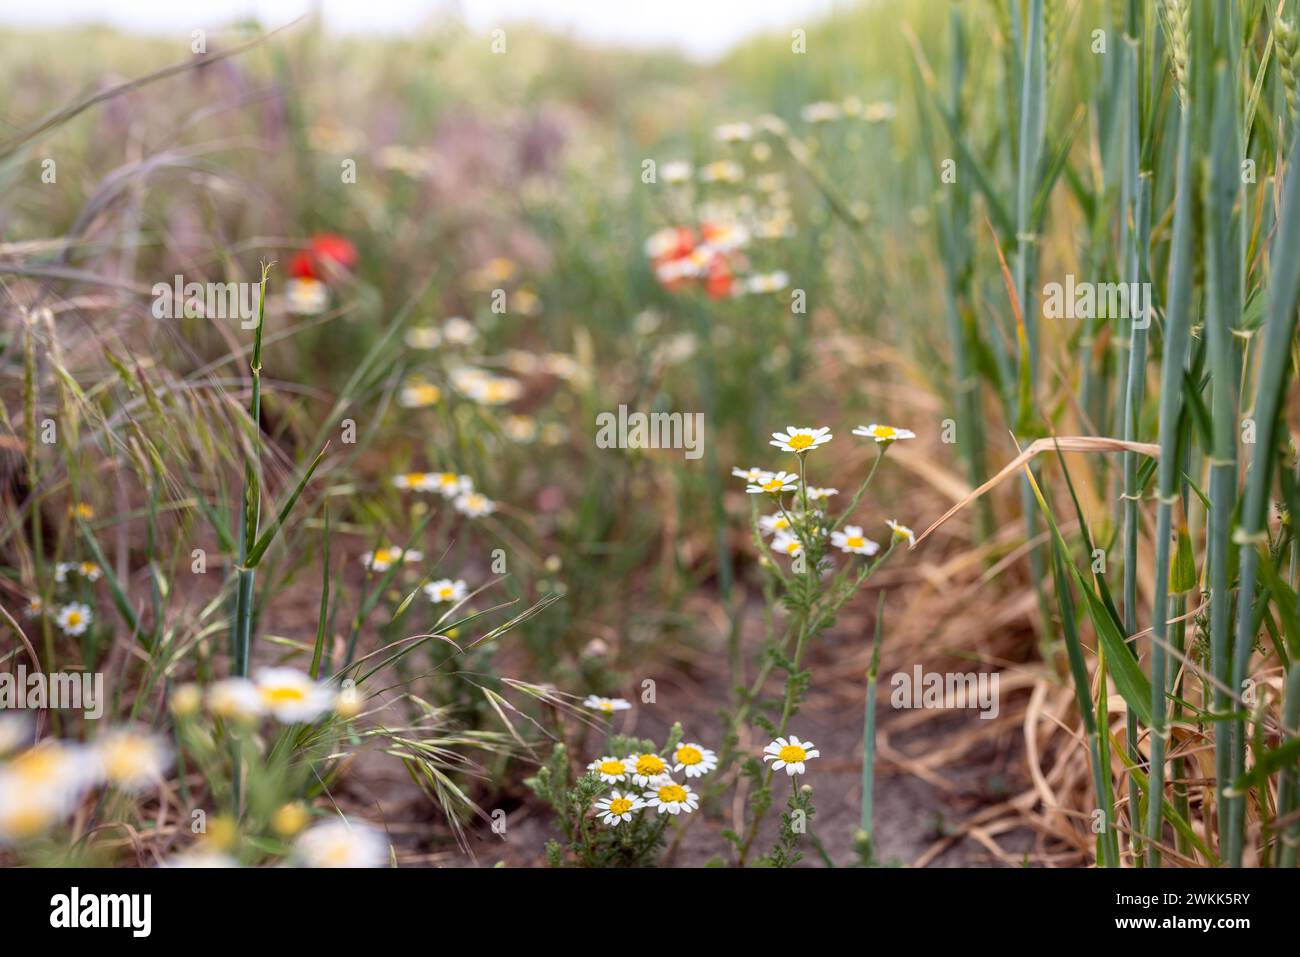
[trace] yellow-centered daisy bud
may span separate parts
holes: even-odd
[[[300,832],[307,824],[310,818],[307,808],[300,802],[291,802],[283,805],[277,809],[272,817],[271,826],[274,832],[281,837],[288,838]]]

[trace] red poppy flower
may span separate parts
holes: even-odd
[[[292,277],[301,279],[308,278],[317,278],[314,260],[311,254],[305,251],[299,251],[290,259],[288,269],[289,273]]]
[[[709,297],[716,300],[726,298],[733,293],[734,279],[730,266],[724,257],[716,256],[708,266],[705,286],[706,292]]]
[[[349,270],[355,267],[358,259],[358,254],[355,246],[346,238],[336,234],[322,233],[312,237],[309,244],[309,251],[321,261],[328,261]]]

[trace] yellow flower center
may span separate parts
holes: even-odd
[[[278,704],[302,702],[306,699],[306,693],[304,689],[293,686],[265,687],[261,693],[263,701],[268,704]]]
[[[779,491],[785,483],[780,479],[773,479],[766,482],[762,485],[763,490],[769,492]]]
[[[635,766],[638,773],[644,775],[656,775],[661,773],[665,770],[666,766],[665,762],[659,756],[651,754],[646,754],[640,756],[637,760]]]
[[[784,530],[789,528],[789,522],[783,517],[778,517],[773,523],[773,528],[776,530]]]
[[[430,384],[425,384],[410,387],[408,394],[411,401],[420,404],[434,404],[440,399],[441,391],[437,386]]]
[[[82,621],[82,615],[78,612],[72,611],[66,614],[66,619],[67,625],[72,626],[79,625]]]
[[[116,740],[110,743],[105,750],[104,763],[109,778],[118,780],[130,777],[147,765],[150,752],[147,742],[133,738]]]
[[[686,791],[682,786],[675,784],[669,784],[663,786],[658,789],[658,796],[660,801],[664,803],[681,803],[686,801],[687,797]]]
[[[799,451],[809,448],[813,444],[813,440],[812,436],[805,434],[798,434],[790,437],[787,444],[794,450]]]
[[[798,763],[804,761],[806,757],[806,753],[805,749],[797,745],[787,745],[782,747],[778,755],[781,760],[788,764]]]
[[[685,745],[678,749],[675,756],[678,763],[685,765],[695,765],[700,763],[703,759],[702,753],[699,749],[689,745]]]
[[[5,830],[18,837],[31,837],[43,830],[51,821],[51,813],[48,805],[36,802],[6,810],[4,818],[0,820]]]
[[[408,484],[413,486],[420,484],[423,480],[423,474],[413,472],[407,474],[405,477]]]
[[[598,769],[601,773],[613,776],[620,776],[624,774],[626,770],[624,763],[621,761],[614,760],[601,762]]]
[[[381,564],[390,563],[395,556],[393,552],[388,549],[381,548],[374,553],[372,564]]]
[[[865,539],[860,536],[847,536],[845,540],[846,544],[849,548],[862,548],[865,544]]]
[[[796,541],[791,541],[786,547],[787,553],[793,555],[799,551],[801,547],[800,543]]]
[[[60,767],[60,756],[56,748],[47,746],[30,749],[11,761],[10,768],[23,779],[32,784],[46,783],[55,777]]]
[[[604,712],[612,714],[614,710],[613,702],[609,700],[603,700],[598,703],[598,709]]]
[[[896,436],[896,431],[893,427],[885,425],[878,425],[875,430],[876,436],[883,438],[892,438]]]
[[[632,807],[632,801],[626,798],[612,798],[609,803],[609,812],[615,815],[621,815],[628,812]]]
[[[445,472],[440,474],[438,478],[441,485],[446,486],[453,486],[457,484],[457,476],[453,473],[449,473]]]
[[[88,576],[93,574],[98,571],[98,566],[94,563],[87,562],[81,564],[79,567],[81,574]]]
[[[444,586],[439,591],[439,596],[444,599],[451,599],[454,595],[454,588],[450,586]]]

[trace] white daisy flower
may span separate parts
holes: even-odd
[[[54,574],[55,582],[59,584],[66,583],[69,573],[75,570],[76,564],[72,562],[58,562],[55,566]]]
[[[336,693],[334,688],[323,682],[318,682],[305,673],[289,668],[272,667],[259,670],[255,679],[262,706],[273,717],[284,723],[304,723],[313,721],[333,708]]]
[[[122,790],[130,792],[142,791],[161,782],[170,757],[170,749],[162,738],[155,735],[122,728],[109,731],[94,741],[92,748],[93,755],[105,780]]]
[[[913,530],[906,526],[902,525],[891,519],[885,522],[891,529],[894,538],[908,541],[910,547],[915,547],[915,539]]]
[[[675,763],[673,770],[679,772],[684,772],[687,778],[701,776],[717,768],[717,757],[714,751],[694,743],[683,743],[678,746],[674,752],[673,757]]]
[[[320,313],[327,306],[329,298],[328,290],[324,283],[316,279],[308,277],[295,277],[288,280],[285,293],[287,307],[290,312],[299,315],[312,315]]]
[[[38,595],[33,595],[28,598],[24,611],[24,617],[31,619],[40,617],[44,612],[44,603],[42,598]]]
[[[699,169],[698,177],[701,182],[717,182],[734,184],[742,181],[744,177],[744,171],[740,164],[729,160],[722,160],[710,163]]]
[[[776,432],[772,434],[772,441],[768,443],[788,452],[803,453],[828,443],[832,438],[829,427],[815,428],[798,428],[790,426],[786,432]]]
[[[772,273],[751,275],[746,279],[743,287],[745,291],[755,294],[767,294],[777,292],[783,289],[788,285],[789,279],[788,274],[783,271],[777,271]]]
[[[454,507],[462,514],[471,518],[477,518],[492,514],[496,508],[496,504],[480,493],[472,492],[458,496],[454,501]]]
[[[94,782],[97,775],[96,763],[83,746],[47,741],[18,754],[0,765],[0,845],[31,838],[47,830],[69,814]]]
[[[58,611],[55,624],[66,634],[72,636],[83,635],[93,620],[93,615],[89,606],[83,603],[73,602],[61,607]]]
[[[595,802],[597,813],[602,822],[612,827],[616,827],[620,822],[627,822],[631,820],[634,812],[645,807],[645,802],[640,798],[629,793],[623,793],[614,789],[611,794]]]
[[[792,735],[788,738],[779,737],[765,747],[763,761],[773,761],[773,770],[785,769],[788,776],[805,773],[805,761],[819,756],[819,752],[810,741],[802,741]]]
[[[831,544],[847,553],[866,555],[873,555],[877,553],[880,547],[878,543],[866,538],[861,527],[847,524],[842,530],[831,532]]]
[[[765,470],[757,467],[745,469],[737,467],[732,468],[731,475],[745,480],[752,483],[757,481],[760,476],[773,474]]]
[[[446,472],[437,473],[433,476],[434,486],[443,498],[454,499],[465,493],[472,491],[473,487],[472,480],[466,475],[458,475],[454,472]]]
[[[747,141],[753,137],[753,129],[750,124],[743,122],[732,122],[717,126],[714,131],[715,138],[721,142],[734,143]]]
[[[437,486],[437,476],[433,473],[413,472],[396,475],[393,480],[394,486],[399,489],[423,492],[434,490]]]
[[[330,820],[318,823],[304,831],[295,844],[295,855],[304,866],[318,868],[374,868],[384,866],[388,856],[388,844],[382,832],[368,825],[340,820]]]
[[[797,537],[786,532],[778,532],[774,536],[770,546],[774,551],[792,558],[803,554],[803,546]]]
[[[389,546],[363,553],[360,559],[364,567],[369,570],[382,573],[386,571],[394,565],[407,562],[417,562],[423,560],[423,553],[417,550],[407,550],[394,546]]]
[[[261,716],[265,711],[261,695],[256,685],[248,678],[234,677],[218,681],[209,686],[206,696],[208,709],[216,716],[231,720],[248,721]]]
[[[655,779],[668,773],[668,764],[665,759],[649,751],[629,756],[626,760],[631,770],[632,779],[635,784],[643,786],[651,785]]]
[[[584,707],[610,715],[616,712],[631,709],[631,704],[622,698],[610,698],[593,695],[588,695],[582,703]]]
[[[432,603],[438,604],[443,603],[457,603],[465,599],[468,593],[466,581],[460,580],[443,579],[426,584],[423,590]]]
[[[806,492],[807,496],[810,501],[819,501],[839,494],[839,490],[834,488],[812,487],[807,487]]]
[[[748,494],[769,494],[778,495],[787,491],[794,491],[797,487],[798,475],[783,471],[762,473],[745,489]]]
[[[518,380],[501,376],[490,376],[473,382],[464,392],[466,396],[484,405],[501,405],[513,402],[522,396],[524,390],[522,385]]]
[[[398,404],[405,408],[420,408],[434,405],[441,401],[442,391],[438,386],[431,383],[414,381],[403,384],[398,395]]]
[[[77,565],[77,571],[83,578],[90,582],[95,582],[101,577],[102,573],[101,569],[95,562],[82,562]]]
[[[690,813],[698,808],[699,800],[698,795],[686,784],[679,784],[666,780],[660,782],[652,789],[643,793],[648,807],[657,808],[659,814],[668,813],[674,815],[681,813]]]
[[[853,429],[852,434],[873,439],[879,444],[889,444],[898,440],[915,438],[915,433],[907,429],[898,428],[887,425],[873,423],[867,426],[860,426]]]
[[[447,342],[454,345],[469,345],[478,339],[478,332],[473,323],[463,317],[456,316],[448,319],[444,324],[442,334]]]
[[[586,769],[596,772],[603,783],[621,783],[627,780],[631,772],[630,765],[626,760],[611,756],[602,756],[589,764]]]
[[[758,521],[760,530],[763,534],[768,535],[784,532],[788,533],[791,529],[790,522],[784,514],[778,513],[776,514],[760,516]]]
[[[689,181],[693,172],[693,167],[689,162],[681,160],[663,162],[659,172],[660,178],[666,183],[675,185]]]
[[[404,335],[404,342],[413,349],[426,350],[436,349],[442,343],[442,335],[436,327],[425,325],[411,327]]]
[[[805,105],[801,111],[801,117],[806,122],[814,124],[827,123],[839,119],[842,114],[841,107],[837,103],[826,101],[820,101]]]

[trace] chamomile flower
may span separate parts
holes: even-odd
[[[772,434],[772,440],[769,444],[776,446],[784,451],[798,453],[805,453],[829,442],[832,438],[829,427],[813,428],[798,428],[789,426],[786,432],[776,432]]]
[[[287,307],[290,312],[299,315],[315,315],[324,310],[328,303],[329,295],[328,290],[324,283],[317,279],[309,277],[295,277],[288,280],[285,294]]]
[[[659,814],[667,813],[674,815],[681,813],[690,813],[698,808],[699,798],[689,785],[675,783],[670,780],[665,779],[655,783],[653,788],[644,792],[646,806],[656,808]]]
[[[404,341],[410,348],[422,350],[430,350],[438,348],[442,341],[442,334],[437,328],[429,325],[414,326],[405,333]]]
[[[788,274],[782,270],[770,273],[750,275],[744,282],[743,289],[747,292],[755,294],[766,294],[778,292],[786,287],[789,281]]]
[[[76,567],[75,563],[71,562],[57,562],[53,571],[56,584],[63,584],[67,582],[68,576]]]
[[[473,487],[472,480],[466,475],[459,475],[454,472],[448,471],[434,474],[434,486],[440,495],[449,499],[454,499],[465,493],[472,491]]]
[[[89,607],[83,603],[72,602],[61,607],[58,611],[55,624],[66,634],[72,636],[83,635],[93,620],[93,615]]]
[[[414,381],[403,384],[398,396],[398,404],[405,408],[419,408],[431,406],[436,404],[442,399],[442,389],[431,383]]]
[[[780,770],[784,768],[788,776],[805,773],[805,761],[819,756],[819,752],[811,742],[803,741],[792,735],[788,737],[779,737],[765,747],[763,761],[773,761],[772,770]]]
[[[48,829],[69,813],[94,782],[97,772],[96,764],[83,747],[54,741],[47,741],[20,753],[0,766],[0,844],[21,840],[35,836]]]
[[[24,616],[29,619],[39,618],[44,612],[44,603],[42,598],[38,595],[33,595],[28,598],[24,611]]]
[[[417,550],[407,550],[394,546],[389,546],[363,553],[360,560],[368,570],[381,573],[386,571],[394,565],[406,562],[417,562],[423,559],[423,553]]]
[[[887,425],[874,423],[867,426],[860,426],[853,429],[852,434],[873,439],[879,444],[890,444],[899,440],[915,438],[915,433],[907,429],[899,428]]]
[[[738,467],[733,467],[731,473],[732,476],[744,479],[748,482],[752,483],[757,482],[760,476],[773,474],[763,469],[756,467],[751,467],[747,469],[743,469]]]
[[[69,512],[70,516],[86,521],[94,520],[96,512],[92,505],[86,502],[77,502],[69,507]]]
[[[437,486],[437,476],[433,473],[413,472],[396,475],[393,480],[394,486],[399,489],[422,492],[434,490]]]
[[[460,580],[443,579],[426,584],[423,590],[432,603],[438,604],[443,603],[456,603],[464,600],[468,593],[466,581]]]
[[[651,785],[655,779],[668,772],[668,765],[664,758],[652,752],[643,752],[629,756],[626,760],[631,768],[631,774],[633,782],[642,786]]]
[[[443,337],[450,345],[470,345],[478,339],[478,332],[473,323],[463,317],[456,316],[448,319],[443,326],[442,333]]]
[[[334,688],[325,683],[316,681],[306,674],[290,668],[271,667],[258,670],[255,682],[263,708],[276,719],[285,723],[311,722],[333,708],[335,696]]]
[[[753,135],[753,129],[750,124],[743,122],[732,122],[718,125],[714,131],[715,138],[721,142],[732,143],[742,142],[750,140]]]
[[[538,426],[536,421],[532,416],[518,414],[506,417],[502,422],[502,429],[505,435],[513,441],[523,444],[532,443],[538,437]]]
[[[797,486],[798,476],[784,471],[760,473],[746,488],[746,492],[750,494],[766,494],[779,495],[784,492],[796,490]]]
[[[774,536],[770,546],[774,551],[792,558],[802,555],[804,550],[802,544],[798,538],[787,532],[778,532]]]
[[[915,537],[912,529],[891,519],[885,522],[891,528],[894,539],[907,540],[909,547],[915,547]]]
[[[701,776],[717,768],[717,757],[714,751],[694,743],[683,743],[678,746],[673,754],[674,765],[673,770],[677,772],[683,772],[687,778]]]
[[[304,866],[318,868],[373,868],[383,866],[388,856],[387,842],[381,832],[368,825],[340,820],[329,820],[314,825],[301,834],[295,845],[295,855]]]
[[[841,105],[828,101],[820,101],[805,105],[801,111],[801,116],[804,121],[813,124],[818,124],[832,122],[840,118],[842,114]]]
[[[640,798],[632,794],[613,790],[609,795],[595,802],[595,806],[599,819],[608,826],[615,827],[621,822],[627,822],[631,820],[634,812],[645,807],[645,802]]]
[[[170,750],[161,738],[154,735],[123,728],[109,731],[94,742],[92,749],[94,758],[105,780],[124,791],[139,792],[157,784],[161,781],[170,756]]]
[[[839,494],[839,490],[834,488],[812,487],[811,486],[806,489],[807,498],[811,501],[819,501]]]
[[[93,562],[85,561],[77,564],[77,571],[87,582],[95,582],[101,577],[102,573],[99,565]]]
[[[524,390],[519,381],[511,378],[499,376],[489,376],[489,377],[474,381],[464,392],[469,398],[484,405],[501,405],[513,402],[522,396]]]
[[[221,680],[214,683],[207,689],[207,705],[210,712],[214,715],[228,720],[249,721],[261,716],[265,710],[261,695],[256,685],[247,678],[235,677]]]
[[[663,162],[659,172],[660,177],[665,183],[676,185],[689,181],[694,169],[688,161],[679,160]]]
[[[723,160],[710,163],[700,168],[698,172],[698,177],[701,182],[715,182],[735,184],[741,182],[744,177],[744,171],[740,164],[729,160]]]
[[[609,783],[623,783],[631,776],[631,766],[627,760],[611,756],[602,756],[589,764],[587,768],[591,771],[595,771],[602,782]]]
[[[790,521],[784,514],[778,513],[776,514],[760,516],[758,521],[760,530],[763,534],[770,535],[784,532],[789,533],[791,529]]]
[[[496,508],[496,504],[479,492],[470,492],[461,495],[454,500],[454,507],[462,514],[470,518],[477,518],[492,514]]]
[[[584,707],[610,715],[619,711],[629,710],[632,706],[626,700],[619,698],[610,698],[593,695],[588,695],[582,703]]]
[[[866,538],[861,527],[847,524],[842,530],[832,531],[831,536],[832,545],[847,553],[866,555],[873,555],[877,553],[880,547],[878,543]]]

